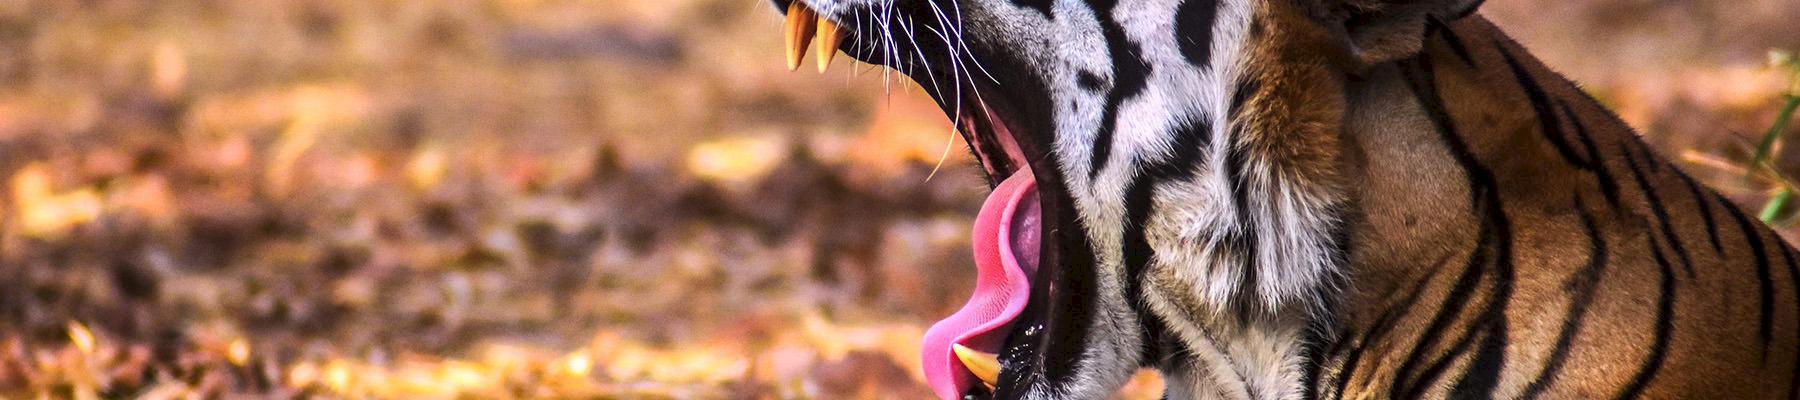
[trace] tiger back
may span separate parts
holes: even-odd
[[[1479,16],[1433,27],[1420,56],[1375,73],[1365,85],[1386,87],[1350,102],[1349,135],[1359,156],[1357,185],[1366,193],[1407,193],[1403,196],[1363,195],[1352,230],[1351,285],[1340,328],[1314,358],[1321,368],[1312,393],[1336,398],[1439,397],[1562,398],[1793,398],[1800,367],[1800,277],[1792,247],[1733,203],[1700,184],[1645,145],[1630,128],[1573,84],[1547,68]],[[1385,106],[1402,108],[1403,120]]]

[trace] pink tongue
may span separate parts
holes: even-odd
[[[986,200],[974,224],[972,240],[978,274],[973,296],[960,311],[937,323],[926,333],[923,346],[923,367],[928,383],[940,398],[958,400],[968,388],[982,384],[960,361],[951,350],[952,343],[991,353],[998,353],[1010,326],[1029,300],[1029,282],[1037,267],[1039,248],[1039,212],[1034,179],[1030,170],[1024,169],[1002,182]]]

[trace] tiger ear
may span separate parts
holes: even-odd
[[[1324,4],[1322,18],[1327,27],[1340,33],[1354,58],[1364,67],[1414,56],[1421,50],[1428,23],[1434,20],[1446,22],[1472,15],[1484,0],[1323,0]]]

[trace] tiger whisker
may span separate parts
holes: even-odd
[[[929,66],[929,60],[925,58],[925,53],[919,42],[915,19],[903,17],[904,23],[900,24],[908,42],[913,50],[912,55],[909,59],[910,73],[915,74],[921,70],[931,82],[934,94],[942,94],[942,89],[936,75]]]
[[[953,28],[955,32],[957,47],[960,52],[968,56],[971,63],[975,64],[976,68],[981,71],[997,86],[1001,83],[986,68],[972,51],[968,50],[966,39],[964,37],[964,23],[963,14],[959,3],[955,2],[950,2],[956,18]],[[966,67],[963,67],[965,74],[968,72]],[[974,77],[970,73],[970,78],[972,82]]]
[[[952,128],[948,130],[945,146],[933,168],[924,180],[928,182],[940,171],[955,143],[956,129],[955,125],[960,121],[965,111],[962,98],[963,80],[959,70],[957,58],[958,48],[946,32],[928,26],[926,27],[938,35],[944,42],[951,64],[951,74],[955,87],[955,102],[953,108],[954,115],[951,119]],[[939,6],[934,2],[928,2],[939,24],[949,29],[947,19]]]

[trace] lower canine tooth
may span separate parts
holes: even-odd
[[[790,70],[797,70],[814,37],[818,17],[812,10],[799,1],[795,1],[789,6],[785,27],[787,50],[787,63]]]
[[[842,41],[842,34],[839,26],[835,23],[827,19],[818,18],[818,36],[817,59],[819,72],[822,73],[826,72],[832,60],[837,53]]]
[[[952,344],[952,351],[964,365],[968,369],[978,378],[990,386],[996,386],[1001,368],[997,354],[987,353],[969,348],[960,344]]]

